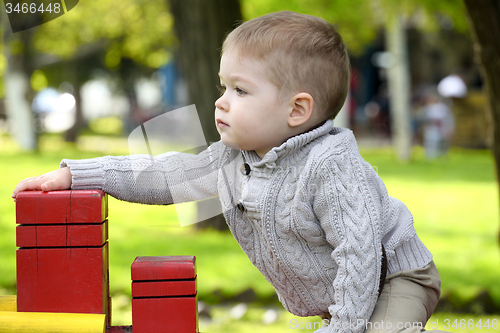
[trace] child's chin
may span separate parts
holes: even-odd
[[[238,145],[233,142],[228,142],[224,140],[222,140],[223,144],[228,147],[233,148],[231,149],[241,150],[241,149]]]

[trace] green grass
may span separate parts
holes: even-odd
[[[389,149],[362,150],[363,157],[375,167],[386,184],[390,195],[402,200],[413,213],[418,234],[433,254],[442,278],[443,295],[453,294],[458,303],[465,303],[484,290],[488,290],[500,305],[500,285],[497,280],[500,275],[500,253],[498,243],[499,218],[498,213],[498,194],[490,152],[453,149],[448,158],[435,161],[425,161],[421,149],[416,149],[413,162],[408,164],[396,163]],[[192,226],[180,227],[177,218],[175,208],[170,206],[152,206],[128,203],[109,198],[110,289],[113,296],[113,325],[130,324],[130,265],[136,256],[175,255],[193,255],[197,256],[199,297],[211,304],[251,288],[262,298],[270,298],[274,293],[272,287],[251,264],[231,234],[212,231],[197,231]],[[41,174],[58,168],[61,158],[88,158],[110,154],[126,154],[126,142],[121,139],[87,138],[77,147],[64,144],[56,137],[44,137],[40,154],[20,152],[7,137],[0,137],[0,234],[0,294],[15,294],[15,205],[10,196],[16,184],[24,178]],[[272,325],[262,325],[261,317],[265,310],[257,305],[252,305],[246,315],[238,320],[232,320],[222,308],[213,308],[214,321],[204,326],[204,332],[291,332],[290,319],[304,320],[281,311],[278,321]],[[460,320],[465,316],[452,315]]]
[[[406,204],[414,216],[415,226],[419,236],[433,254],[437,266],[441,275],[443,286],[443,294],[454,292],[464,302],[474,296],[481,290],[488,290],[500,304],[500,285],[496,280],[500,276],[499,226],[498,205],[498,189],[495,179],[493,161],[489,151],[471,151],[454,149],[448,158],[430,162],[423,159],[421,150],[417,148],[413,163],[405,165],[394,163],[389,151],[365,151],[363,155],[367,161],[378,168],[379,174],[386,184],[390,195],[397,198]]]
[[[264,324],[262,321],[264,314],[268,309],[260,307],[250,307],[242,318],[235,319],[230,316],[230,310],[223,308],[217,308],[211,312],[215,314],[211,322],[201,321],[200,331],[206,333],[214,332],[221,333],[251,333],[255,332],[264,333],[278,333],[307,332],[312,333],[321,326],[321,319],[318,317],[308,317],[306,318],[294,316],[286,311],[278,309],[278,319],[273,324]],[[479,316],[444,313],[439,313],[433,315],[425,326],[426,330],[439,330],[457,333],[480,333],[497,332],[500,327],[500,316]]]

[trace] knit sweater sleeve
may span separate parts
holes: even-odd
[[[133,202],[148,204],[168,204],[207,199],[217,196],[217,177],[221,155],[225,147],[220,141],[213,144],[197,155],[185,153],[170,152],[154,156],[149,155],[107,156],[90,159],[78,160],[63,159],[60,167],[69,167],[72,174],[72,184],[71,189],[100,189],[118,199]]]
[[[383,214],[378,196],[369,184],[374,170],[370,167],[371,171],[354,156],[347,154],[341,154],[323,162],[315,174],[318,179],[318,187],[313,202],[313,208],[328,241],[334,249],[331,255],[337,266],[337,272],[333,282],[335,303],[330,305],[328,309],[332,317],[330,324],[315,332],[319,333],[347,332],[356,333],[363,332],[377,301],[381,269],[382,255],[381,233],[379,224]]]

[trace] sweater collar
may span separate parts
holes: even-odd
[[[310,142],[330,132],[333,128],[333,120],[329,119],[323,123],[323,124],[304,133],[292,137],[288,139],[281,145],[273,148],[261,159],[255,151],[242,151],[244,158],[255,167],[260,167],[265,166],[269,168],[275,168],[277,163],[285,161],[293,163],[296,160],[301,160],[307,154],[310,149],[302,149]],[[292,158],[294,161],[287,161]]]

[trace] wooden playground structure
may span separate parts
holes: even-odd
[[[16,223],[17,296],[0,296],[0,332],[81,333],[105,332],[110,333],[126,332],[143,333],[198,333],[197,287],[196,282],[196,261],[194,256],[137,257],[131,267],[132,289],[132,326],[111,326],[111,298],[109,292],[108,227],[108,211],[107,196],[102,190],[81,190],[48,192],[32,191],[18,193],[16,204]]]

